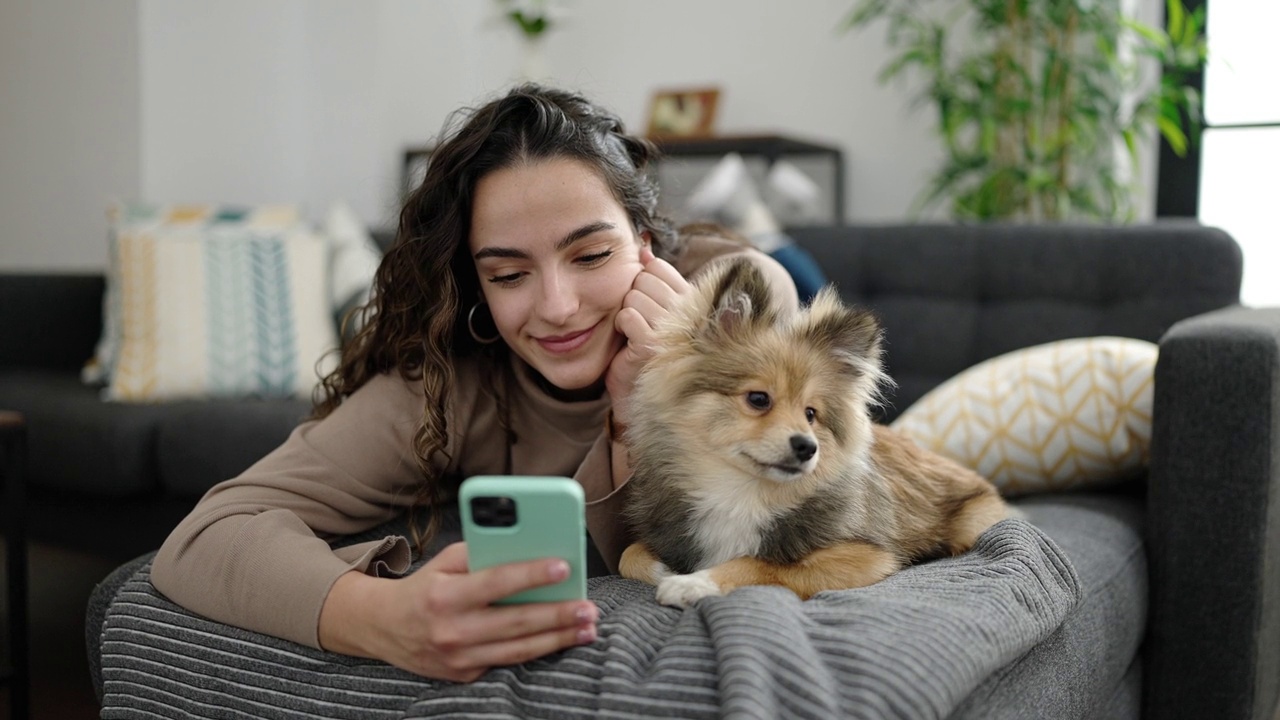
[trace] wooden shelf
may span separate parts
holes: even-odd
[[[736,152],[746,157],[757,157],[763,159],[767,167],[785,156],[817,156],[829,158],[832,168],[831,203],[832,213],[831,224],[840,225],[844,223],[845,191],[845,172],[843,151],[837,146],[781,134],[740,134],[691,137],[669,137],[649,138],[667,158],[698,158],[719,157],[731,152]]]

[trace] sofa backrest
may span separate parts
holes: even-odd
[[[1225,232],[1191,222],[1169,221],[1136,226],[1028,225],[862,225],[792,229],[790,235],[813,256],[846,301],[872,309],[884,325],[887,370],[899,387],[889,393],[883,419],[889,421],[934,386],[975,364],[1012,350],[1066,338],[1113,335],[1156,341],[1178,320],[1239,302],[1243,255],[1234,240]]]
[[[0,368],[36,368],[77,372],[92,355],[103,328],[102,303],[105,284],[102,274],[40,273],[0,273]]]

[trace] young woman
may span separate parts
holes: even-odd
[[[627,540],[619,515],[629,474],[625,449],[617,439],[633,383],[653,344],[652,328],[690,288],[686,279],[713,258],[746,254],[770,273],[779,307],[796,307],[797,295],[784,269],[761,253],[715,233],[681,235],[656,213],[657,190],[646,172],[654,152],[648,143],[626,134],[618,118],[576,94],[526,84],[473,112],[433,154],[424,180],[403,206],[397,239],[380,266],[366,324],[344,351],[340,367],[326,379],[314,418],[298,427],[283,445],[240,476],[213,487],[162,546],[151,572],[155,586],[178,604],[216,620],[337,652],[379,659],[424,676],[469,682],[494,665],[516,664],[595,638],[598,609],[589,601],[492,607],[493,601],[522,589],[558,582],[568,570],[559,559],[522,563],[469,573],[465,545],[451,544],[410,575],[410,543],[399,535],[332,550],[330,540],[370,530],[408,508],[430,516],[416,546],[426,548],[442,507],[453,502],[460,480],[479,474],[565,475],[580,481],[588,498],[587,523],[592,542],[612,571]]]

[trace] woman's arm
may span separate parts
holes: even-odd
[[[385,521],[413,500],[420,474],[410,449],[423,396],[397,376],[380,376],[355,393],[327,418],[301,426],[283,446],[237,478],[215,487],[169,537],[153,565],[152,582],[174,601],[213,619],[324,649],[381,660],[425,676],[460,681],[474,680],[491,666],[523,662],[569,646],[594,641],[597,610],[589,600],[490,608],[496,598],[563,579],[563,562],[533,561],[468,573],[465,546],[455,543],[406,578],[389,578],[407,571],[411,557],[406,539],[395,536],[332,551],[323,537],[353,534]]]
[[[420,475],[411,451],[415,419],[421,414],[422,396],[396,374],[375,377],[323,420],[304,423],[277,449],[236,478],[213,487],[169,536],[157,556],[152,569],[152,583],[172,600],[209,618],[318,647],[317,623],[321,607],[334,581],[349,570],[387,574],[407,571],[410,555],[406,540],[394,537],[333,551],[325,539],[361,532],[389,520],[412,501]]]

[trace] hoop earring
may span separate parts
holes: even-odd
[[[484,305],[488,304],[482,301],[472,306],[467,317],[467,324],[470,335],[476,342],[486,345],[491,344],[499,340],[502,336],[498,333],[489,338],[485,338],[479,335],[476,330],[474,324],[474,315],[477,309]]]

